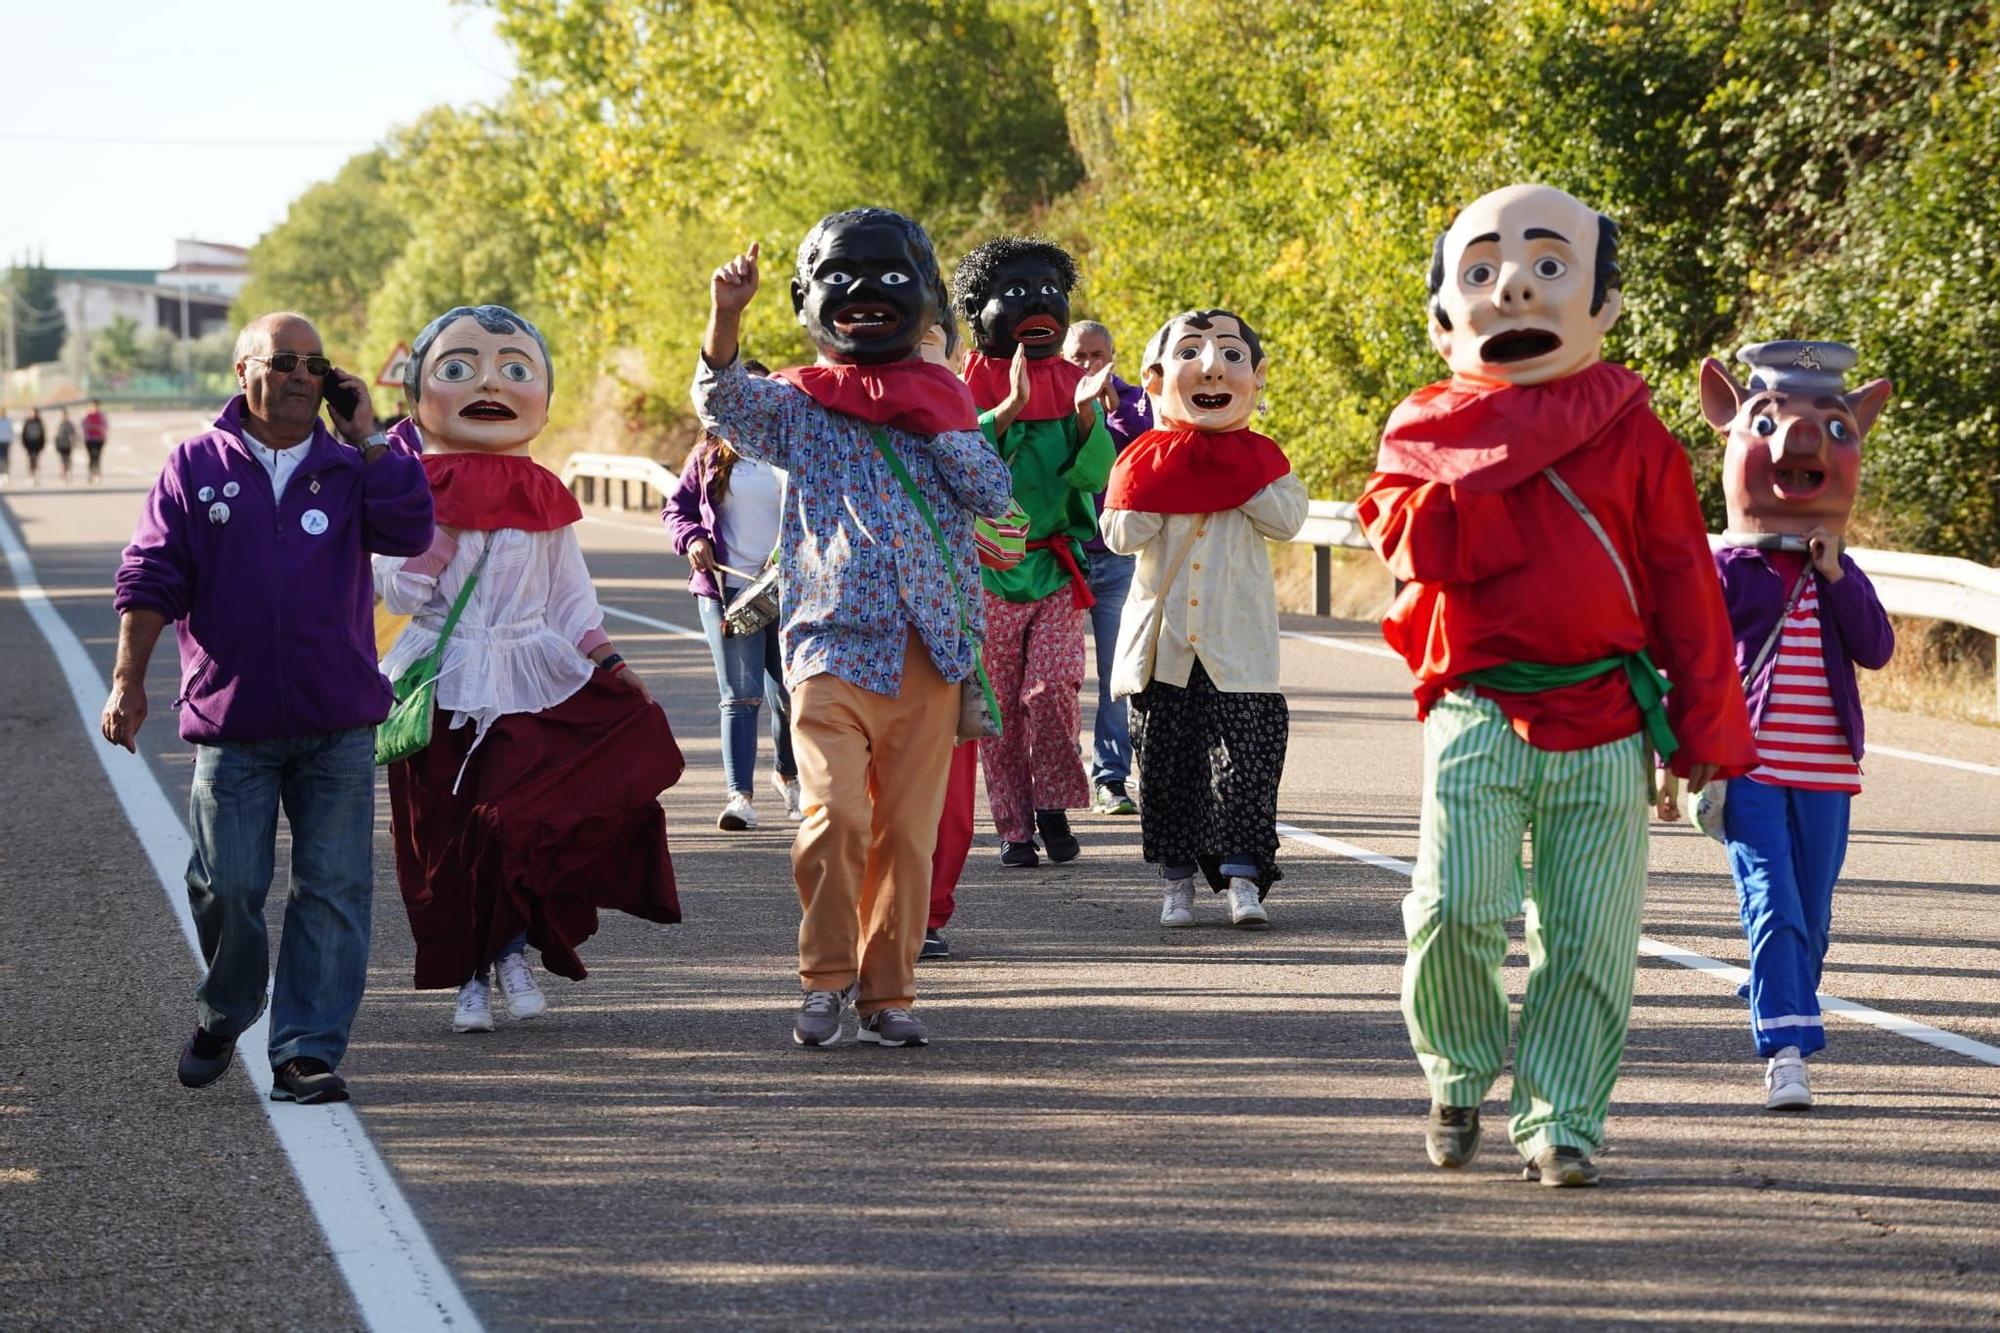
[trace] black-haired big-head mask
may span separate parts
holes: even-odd
[[[939,321],[938,296],[902,227],[877,221],[836,221],[825,227],[811,269],[792,281],[794,311],[816,347],[832,361],[856,364],[883,364],[913,357],[925,332]]]
[[[1025,348],[1031,361],[1059,356],[1070,321],[1070,305],[1062,274],[1052,262],[1029,254],[998,264],[983,299],[967,299],[966,312],[978,351],[991,357],[1011,358],[1017,346]]]

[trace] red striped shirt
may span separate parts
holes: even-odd
[[[1757,781],[1805,789],[1857,793],[1861,790],[1861,771],[1834,710],[1826,674],[1816,581],[1810,582],[1786,622],[1780,637],[1763,714],[1755,731],[1760,765],[1748,775]]]

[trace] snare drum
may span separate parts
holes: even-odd
[[[727,604],[723,615],[724,633],[734,636],[754,635],[777,621],[779,613],[779,567],[775,564],[753,577],[725,568],[721,571],[749,581]]]

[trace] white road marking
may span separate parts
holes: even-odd
[[[1878,745],[1869,745],[1867,752],[1870,757],[1878,755],[1991,776],[2000,776],[2000,767]]]
[[[686,638],[706,643],[708,638],[703,631],[671,623],[601,602],[599,608],[607,614],[614,615]]]
[[[1822,992],[1819,998],[1823,1012],[1835,1013],[1867,1025],[1991,1065],[2000,1066],[2000,1047]],[[1276,828],[1280,835],[1316,848],[1384,869],[1406,878],[1413,876],[1415,864],[1281,822]],[[1642,936],[1638,946],[1640,956],[1655,958],[1722,979],[1734,987],[1748,980],[1748,970]]]
[[[1325,647],[1358,654],[1385,658],[1401,663],[1403,660],[1400,655],[1385,645],[1297,631],[1281,631],[1281,637],[1293,639]]]
[[[273,1080],[267,1058],[269,1012],[238,1040],[243,1057],[235,1062],[248,1076],[367,1326],[378,1331],[430,1329],[477,1330],[481,1327],[350,1104],[306,1108],[267,1100]],[[74,632],[62,620],[41,585],[7,508],[0,504],[0,541],[21,601],[49,645],[68,684],[90,749],[97,757],[150,862],[198,966],[202,955],[184,887],[191,839],[145,759],[102,741],[97,730],[107,687]],[[171,715],[162,710],[153,725],[171,726]]]

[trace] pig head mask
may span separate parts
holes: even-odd
[[[1788,340],[1747,345],[1736,356],[1750,371],[1747,384],[1739,382],[1719,360],[1710,357],[1701,364],[1700,389],[1704,417],[1725,435],[1724,484],[1729,533],[1743,537],[1801,535],[1819,526],[1844,534],[1857,492],[1863,442],[1892,393],[1890,381],[1878,378],[1848,393],[1843,376],[1857,362],[1854,348],[1837,342]]]

